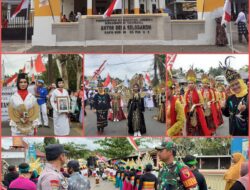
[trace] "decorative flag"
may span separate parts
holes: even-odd
[[[42,60],[41,54],[40,53],[37,57],[36,61],[35,62],[35,69],[37,73],[42,73],[46,71],[46,68],[43,63]]]
[[[25,73],[26,71],[26,69],[25,64],[22,70],[22,73]]]
[[[111,79],[109,74],[108,74],[105,81],[104,82],[103,86],[106,87],[108,87],[110,85]]]
[[[149,85],[151,82],[150,78],[149,73],[146,73],[145,78],[147,84]]]
[[[138,151],[139,149],[135,141],[134,141],[133,137],[127,137],[127,139],[132,147],[134,148],[134,150]]]
[[[108,61],[105,60],[97,70],[95,70],[94,74],[91,80],[96,80],[97,78],[101,73],[104,69],[105,63]]]
[[[231,4],[231,0],[226,0],[224,6],[223,11],[224,11],[222,19],[221,24],[222,25],[231,21],[231,10],[232,12]]]
[[[29,4],[29,0],[22,0],[20,4],[19,4],[15,10],[15,11],[11,17],[11,19],[15,18],[20,11],[24,9],[28,9]]]
[[[104,14],[103,17],[104,18],[110,17],[113,11],[118,9],[122,9],[122,0],[113,0],[111,4]]]
[[[17,79],[17,74],[14,74],[14,75],[7,79],[6,81],[6,85],[9,87],[14,86]]]
[[[177,54],[167,54],[166,56],[166,60],[167,70],[170,70],[168,71],[172,70],[172,68],[177,56]]]
[[[32,82],[35,82],[35,71],[33,61],[31,57],[30,68],[29,76],[33,77],[32,78]]]
[[[49,5],[49,1],[47,0],[39,0],[39,7],[48,6]]]

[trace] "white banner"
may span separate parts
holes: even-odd
[[[15,87],[3,87],[2,90],[2,121],[7,121],[9,120],[8,111],[8,106],[10,98],[16,91],[18,89]]]

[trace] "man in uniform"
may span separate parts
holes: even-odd
[[[46,163],[45,167],[38,180],[37,189],[38,190],[67,190],[68,188],[68,183],[66,179],[60,171],[60,168],[63,167],[63,166],[67,159],[66,156],[67,151],[65,151],[63,145],[57,144],[50,144],[52,145],[48,145],[45,149],[47,162],[49,163]]]
[[[163,163],[162,169],[160,171],[158,180],[159,182],[159,190],[187,190],[196,189],[197,185],[197,182],[195,177],[188,167],[181,162],[175,160],[176,152],[176,147],[174,143],[172,142],[164,142],[158,147],[155,148],[157,149],[159,158]]]
[[[186,165],[191,169],[198,183],[199,190],[206,190],[208,189],[207,186],[205,178],[199,171],[196,166],[198,162],[197,161],[195,157],[191,155],[187,155],[183,160]]]

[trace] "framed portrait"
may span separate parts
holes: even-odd
[[[70,99],[66,96],[58,96],[56,99],[57,105],[57,109],[59,113],[68,113],[70,109],[69,100]]]

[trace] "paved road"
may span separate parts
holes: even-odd
[[[107,180],[103,181],[104,180],[100,179],[100,183],[99,184],[95,184],[95,178],[91,177],[87,179],[91,180],[90,181],[91,186],[91,190],[119,190],[117,189],[116,189],[113,183]]]
[[[157,108],[151,111],[147,110],[146,110],[144,114],[147,131],[147,132],[148,133],[143,136],[163,136],[165,133],[166,128],[166,124],[158,122],[153,117],[158,114],[157,113]],[[117,122],[113,122],[109,121],[107,127],[106,127],[102,136],[128,136],[127,120],[122,120],[124,121]],[[98,136],[96,125],[96,115],[93,111],[89,109],[89,106],[86,107],[87,114],[88,115],[84,117],[84,124],[85,136]]]
[[[223,117],[224,123],[224,124],[217,129],[216,132],[215,136],[229,136],[229,118],[227,117]]]
[[[45,127],[38,128],[38,136],[54,136],[53,123],[52,119],[50,117],[49,122],[49,124],[50,128],[43,128]],[[70,136],[83,136],[83,129],[81,123],[71,122]],[[2,136],[11,136],[11,131],[9,126],[9,122],[2,122]]]

